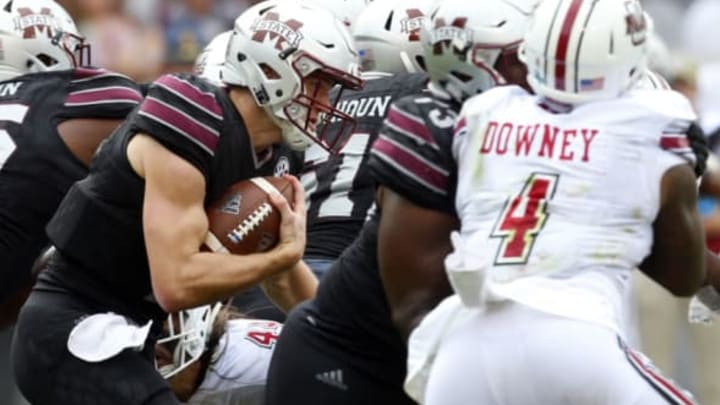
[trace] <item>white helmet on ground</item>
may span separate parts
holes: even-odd
[[[314,130],[322,126],[314,120],[319,116],[324,120],[340,120],[351,127],[355,124],[352,118],[336,109],[334,104],[323,100],[325,94],[319,94],[316,87],[314,94],[308,94],[310,79],[315,78],[339,84],[345,88],[358,89],[362,87],[362,80],[357,76],[359,72],[357,54],[347,28],[328,11],[310,6],[283,2],[267,8],[254,8],[245,12],[237,19],[229,43],[225,61],[222,71],[222,79],[225,84],[246,87],[251,91],[258,105],[265,107],[282,131],[285,142],[293,149],[304,150],[315,142],[329,150],[336,146]]]
[[[431,22],[421,31],[421,36],[427,69],[433,85],[438,87],[459,102],[490,88],[508,82],[515,84],[525,85],[526,70],[517,58],[517,51],[529,25],[529,20],[536,3],[528,1],[518,4],[518,0],[485,0],[481,2],[462,0],[445,0],[433,11]]]
[[[212,304],[177,312],[168,316],[167,321],[167,335],[157,341],[158,350],[171,350],[172,362],[168,364],[158,364],[158,371],[166,379],[173,377],[197,360],[206,352],[215,320],[223,307],[221,303]]]
[[[228,44],[232,31],[226,31],[214,37],[197,57],[193,69],[193,73],[204,78],[209,81],[218,85],[222,85],[222,81],[221,70],[224,63]]]
[[[84,37],[80,35],[72,19],[62,6],[51,0],[5,0],[0,3],[0,70],[0,80],[5,80],[28,73],[69,69],[89,63],[89,45],[84,43]]]
[[[650,29],[650,23],[638,0],[544,0],[537,9],[533,17],[520,54],[528,69],[528,82],[536,93],[561,103],[572,104],[616,97],[635,85],[645,71],[648,36]]]
[[[353,27],[353,35],[360,54],[363,71],[379,71],[391,73],[418,72],[425,70],[423,52],[420,40],[420,30],[428,22],[430,13],[437,0],[383,0],[371,3],[357,19]]]

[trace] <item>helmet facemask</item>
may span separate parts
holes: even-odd
[[[56,44],[60,45],[67,54],[72,63],[73,67],[87,66],[91,65],[91,48],[90,44],[85,42],[85,37],[74,33],[58,31],[51,41]]]
[[[200,358],[208,349],[208,344],[215,319],[222,308],[222,304],[218,303],[213,306],[208,305],[178,312],[167,317],[167,336],[158,340],[156,351],[169,351],[172,355],[172,362],[165,364],[157,363],[157,369],[164,379],[169,379],[178,374]]]
[[[300,92],[280,108],[276,108],[274,114],[290,123],[293,127],[284,129],[283,135],[289,143],[297,142],[296,137],[301,136],[310,145],[312,141],[329,152],[335,153],[344,145],[348,136],[354,132],[356,123],[353,118],[336,108],[344,89],[351,89],[356,90],[362,88],[362,80],[358,77],[326,65],[311,55],[304,53],[299,53],[292,62],[292,67],[295,73],[300,79]],[[330,122],[337,123],[331,135],[328,130]],[[337,85],[337,90],[330,101],[330,89]]]

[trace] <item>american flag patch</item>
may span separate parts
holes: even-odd
[[[604,85],[604,78],[596,78],[592,79],[580,79],[580,91],[590,91],[599,90],[603,89]]]

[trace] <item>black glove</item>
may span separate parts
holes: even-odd
[[[695,173],[698,178],[702,176],[706,169],[707,160],[709,153],[709,149],[708,142],[703,130],[695,123],[693,122],[686,132],[686,136],[692,150],[696,158],[696,161],[694,169]]]

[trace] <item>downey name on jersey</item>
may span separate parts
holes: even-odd
[[[530,125],[507,122],[490,121],[485,130],[479,153],[501,155],[510,154],[516,156],[530,156],[567,161],[573,160],[587,163],[590,159],[591,145],[599,132],[597,129],[583,128],[563,128],[547,124],[534,124]],[[458,131],[463,131],[464,121],[458,124]]]

